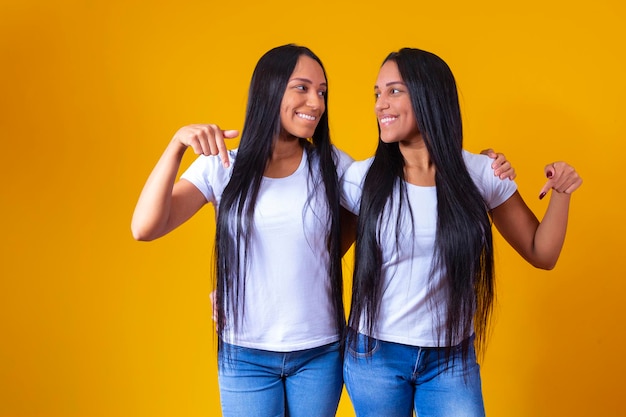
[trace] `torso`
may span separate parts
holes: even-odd
[[[417,346],[435,346],[439,343],[436,336],[438,330],[433,320],[433,307],[441,314],[445,313],[444,299],[445,287],[441,278],[441,271],[432,271],[432,262],[437,226],[437,195],[432,171],[432,184],[429,180],[430,175],[417,175],[405,182],[408,204],[404,203],[402,212],[398,216],[396,204],[392,209],[386,207],[385,218],[379,223],[383,263],[382,268],[383,277],[381,307],[376,333],[370,336],[387,341]],[[466,153],[464,157],[471,176],[489,207],[495,207],[508,199],[515,192],[516,184],[508,180],[502,181],[494,177],[488,157]],[[362,189],[362,182],[371,164],[371,160],[354,163],[348,170],[343,182],[343,193],[342,198],[346,207],[358,215]],[[393,193],[396,202],[399,194],[397,188]]]

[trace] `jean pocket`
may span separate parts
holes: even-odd
[[[362,358],[372,356],[379,348],[379,341],[376,339],[366,335],[359,333],[354,333],[347,341],[346,348],[347,352],[352,356],[356,358]]]

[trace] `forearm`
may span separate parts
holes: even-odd
[[[170,217],[172,198],[172,193],[174,185],[186,147],[173,139],[169,144],[157,163],[148,178],[141,193],[134,211],[131,226],[133,237],[138,240],[150,240],[160,237],[168,231],[168,221]]]
[[[544,216],[535,233],[533,245],[534,258],[538,264],[537,266],[546,269],[553,269],[559,257],[565,240],[571,195],[564,193],[560,193],[553,190],[551,194],[549,205]]]
[[[536,217],[525,203],[517,191],[504,203],[492,210],[492,215],[494,223],[503,236],[520,255],[535,267],[545,269],[553,269],[559,257],[565,240],[571,194],[582,184],[582,180],[573,167],[563,162],[556,162],[546,166],[544,170],[548,179],[540,193],[540,199],[551,190],[550,199],[546,213],[540,223]]]

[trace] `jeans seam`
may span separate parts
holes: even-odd
[[[419,348],[418,349],[417,356],[415,361],[414,368],[412,374],[412,382],[415,383],[420,375],[420,362],[424,353],[424,351],[421,347]]]

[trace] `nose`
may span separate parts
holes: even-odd
[[[375,111],[378,112],[389,107],[387,100],[384,97],[384,95],[380,95],[376,100],[375,105]]]
[[[311,91],[307,96],[306,105],[311,108],[316,110],[323,106],[324,104],[324,97],[319,94],[315,91]]]

